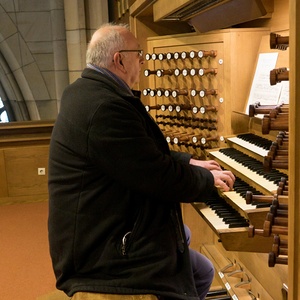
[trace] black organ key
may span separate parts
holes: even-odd
[[[247,219],[246,219],[242,216],[232,207],[216,192],[214,192],[212,196],[207,199],[206,199],[205,203],[211,208],[220,219],[222,219],[225,224],[228,224],[228,228],[248,227],[249,223]]]
[[[257,190],[253,187],[244,181],[240,178],[236,176],[235,178],[235,182],[233,188],[234,192],[235,192],[245,199],[246,202],[246,193],[249,191],[251,191],[253,195],[264,195],[259,191]],[[271,204],[268,202],[259,202],[253,201],[248,205],[252,205],[256,207],[257,208],[270,207]]]
[[[237,135],[237,137],[250,143],[262,148],[266,150],[269,150],[272,144],[272,141],[270,140],[259,136],[251,133],[247,133],[245,134],[241,134]]]
[[[227,289],[219,289],[221,290],[210,291],[207,293],[207,297],[218,296],[228,295],[227,294]]]
[[[219,300],[230,300],[232,299],[230,295],[228,293],[227,289],[223,288],[222,288],[218,290],[214,290],[208,291],[208,292],[205,299],[209,299],[214,300],[212,299]]]
[[[259,161],[236,149],[232,148],[225,148],[218,150],[223,154],[228,156],[236,161],[246,167],[267,179],[271,182],[278,184],[280,181],[282,177],[286,177],[288,176],[284,173],[276,169],[271,169],[270,172],[265,172],[263,166],[262,162]]]

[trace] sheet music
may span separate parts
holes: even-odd
[[[281,84],[282,88],[281,89],[280,97],[278,102],[279,104],[283,103],[285,104],[289,104],[289,81],[282,81]]]
[[[275,85],[270,85],[270,71],[275,68],[278,56],[277,52],[272,53],[260,53],[259,56],[255,73],[251,88],[250,93],[246,107],[246,114],[248,114],[249,105],[258,102],[262,105],[273,105],[278,103],[282,86],[282,82]]]

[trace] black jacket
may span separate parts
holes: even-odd
[[[170,153],[168,146],[159,128],[148,114],[138,97],[134,97],[107,76],[90,69],[85,69],[81,78],[69,86],[63,94],[60,111],[54,127],[50,145],[49,166],[49,234],[50,250],[58,288],[64,291],[70,296],[77,291],[83,291],[122,294],[140,294],[149,293],[179,299],[197,299],[181,217],[180,202],[201,201],[213,188],[214,181],[211,173],[205,169],[188,165],[189,154]]]

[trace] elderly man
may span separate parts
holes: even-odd
[[[82,77],[65,89],[61,102],[61,108],[54,127],[50,146],[49,167],[49,233],[50,251],[58,287],[74,299],[185,299],[194,300],[203,299],[211,283],[213,275],[213,266],[203,255],[197,262],[198,270],[194,273],[181,216],[180,202],[203,201],[217,186],[225,190],[231,189],[234,182],[234,175],[228,171],[222,171],[217,163],[194,160],[189,154],[171,152],[158,126],[149,115],[138,97],[130,90],[138,81],[143,59],[143,53],[137,40],[125,25],[105,24],[94,33],[87,50],[87,68],[83,71]]]

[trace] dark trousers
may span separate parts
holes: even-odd
[[[194,249],[189,249],[190,251],[190,258],[193,271],[195,284],[198,294],[200,300],[201,300],[205,299],[206,295],[210,288],[212,282],[214,278],[214,267],[212,263],[208,258],[197,251],[193,250]],[[185,225],[185,232],[188,245],[190,244],[191,238],[191,233],[189,227]]]

